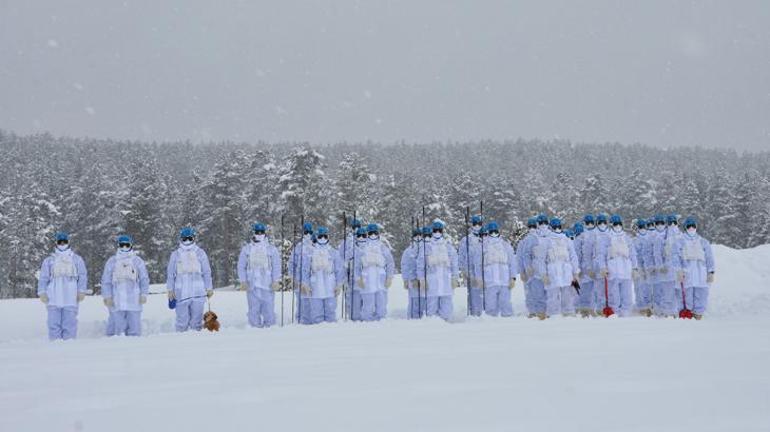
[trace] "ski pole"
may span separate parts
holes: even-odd
[[[285,216],[283,213],[281,216],[281,240],[280,247],[281,269],[281,327],[285,326],[284,325],[284,305],[285,283],[285,276],[286,272],[285,263],[285,256],[284,251],[285,247],[284,228],[285,223],[284,222]]]
[[[482,310],[486,309],[485,308],[486,302],[485,292],[486,288],[485,277],[485,260],[484,237],[486,236],[480,235],[481,245],[481,268],[482,290]],[[483,221],[483,201],[480,201],[480,215]]]
[[[424,289],[425,293],[425,315],[427,315],[428,309],[428,297],[427,274],[427,244],[424,240],[423,249],[424,271],[424,281],[425,285]],[[423,225],[427,226],[426,216],[425,209],[425,205],[422,208],[422,213]],[[422,319],[422,304],[421,309],[420,316]]]
[[[290,256],[292,263],[292,294],[291,317],[291,322],[293,325],[295,318],[295,305],[297,294],[297,283],[296,264],[297,259],[296,254],[296,250],[298,246],[296,242],[297,240],[297,228],[296,223],[293,226],[292,246],[290,249]]]
[[[354,313],[353,315],[355,303],[354,299],[355,291],[354,287],[355,281],[356,254],[357,244],[357,235],[358,234],[354,235],[353,252],[351,262],[352,260],[352,269],[351,267],[351,263],[347,263],[350,283],[350,293],[349,310],[349,314],[350,320],[355,320]],[[353,219],[357,219],[357,212],[355,209],[353,212]]]
[[[299,285],[298,308],[298,322],[302,325],[302,287],[303,283],[304,263],[303,264],[304,256],[304,234],[305,236],[304,229],[304,212],[301,217],[301,230],[302,234],[300,238],[300,254],[299,261],[300,259],[299,274]]]
[[[342,215],[343,221],[343,231],[342,229],[343,240],[342,244],[343,250],[343,261],[346,274],[346,281],[348,278],[349,268],[347,260],[347,219],[346,213],[344,210]],[[347,284],[344,284],[341,302],[341,312],[343,321],[347,321],[346,310],[346,296],[348,291]]]
[[[466,205],[465,217],[466,239],[466,276],[467,298],[467,316],[472,315],[472,301],[471,288],[470,273],[471,269],[470,260],[470,230],[469,225],[470,211],[470,207]]]

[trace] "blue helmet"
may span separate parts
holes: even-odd
[[[118,245],[122,244],[126,244],[133,245],[133,240],[131,236],[126,234],[120,234],[116,239],[116,241]]]
[[[562,223],[561,219],[557,217],[553,217],[550,221],[550,226],[555,229],[556,228],[560,228],[562,227]]]
[[[548,224],[548,219],[547,215],[540,213],[542,214],[537,215],[536,220],[538,225],[544,224]]]
[[[352,218],[350,223],[352,228],[355,229],[356,229],[362,226],[362,221],[356,218]]]
[[[530,228],[535,228],[537,225],[537,218],[535,217],[529,217],[527,221],[527,227]]]
[[[617,214],[613,214],[610,218],[610,223],[614,225],[622,225],[623,223],[621,216]]]
[[[483,216],[481,215],[473,215],[471,218],[471,223],[474,225],[479,225],[483,223]]]
[[[412,231],[412,237],[419,236],[422,234],[421,230],[418,228],[414,228]]]
[[[196,234],[195,230],[191,227],[187,226],[189,227],[185,227],[180,230],[180,238],[194,238]]]
[[[445,224],[442,222],[437,220],[433,222],[431,228],[435,231],[440,230],[438,231],[443,231],[445,227]]]
[[[656,214],[653,219],[655,224],[665,224],[665,217],[661,214]]]
[[[666,222],[669,224],[677,223],[678,218],[676,214],[671,214],[666,217]]]
[[[564,231],[565,236],[569,238],[574,238],[575,236],[575,234],[573,230],[572,229],[568,229]]]
[[[697,221],[696,217],[692,216],[689,216],[685,219],[684,224],[685,228],[693,227],[697,227]]]
[[[364,227],[360,227],[358,228],[357,228],[355,233],[357,237],[358,236],[366,236],[367,232],[365,228]]]
[[[312,234],[313,232],[313,228],[312,223],[308,222],[305,222],[303,225],[303,233],[306,234]]]
[[[69,234],[63,231],[58,231],[60,232],[56,232],[54,237],[56,242],[69,242]]]
[[[252,229],[256,234],[257,232],[264,233],[266,232],[266,227],[264,224],[260,223],[255,223],[252,225]]]
[[[647,222],[645,219],[639,218],[638,220],[637,218],[636,224],[637,228],[642,229],[646,227],[647,226]]]
[[[595,224],[595,219],[593,215],[592,214],[588,214],[584,216],[583,221],[586,224]]]
[[[424,226],[426,227],[422,227],[421,231],[424,237],[425,236],[429,236],[432,234],[432,230],[430,226]]]
[[[317,229],[316,235],[319,236],[324,235],[328,236],[329,232],[328,228],[323,226],[319,226]]]
[[[370,233],[379,233],[379,227],[378,225],[374,223],[371,223],[367,225],[367,232]]]
[[[596,222],[597,224],[601,223],[605,223],[605,225],[608,221],[607,215],[603,213],[601,213],[596,216]]]
[[[489,230],[488,230],[487,226],[482,226],[479,230],[479,235],[482,236],[486,236],[489,234]]]
[[[577,236],[578,236],[584,232],[584,227],[582,223],[578,222],[576,222],[573,226],[573,231],[576,237]]]
[[[490,222],[486,225],[486,229],[488,232],[492,232],[495,231],[499,232],[499,226],[497,222],[493,221],[491,222]]]

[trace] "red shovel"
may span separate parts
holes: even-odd
[[[683,304],[683,308],[679,313],[679,318],[686,319],[692,319],[693,317],[693,312],[689,309],[687,307],[686,301],[685,290],[683,282],[681,284],[681,288]]]
[[[614,314],[614,313],[613,309],[609,306],[608,301],[608,280],[606,276],[605,279],[605,306],[602,311],[602,314],[606,317],[608,317]]]

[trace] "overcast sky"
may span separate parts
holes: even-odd
[[[583,141],[731,147],[741,150],[770,150],[770,1],[573,1],[414,1],[190,1],[119,1],[0,0],[0,128],[21,133],[48,131],[60,135],[162,140],[305,140],[313,142],[376,140],[384,142],[516,138],[559,138]]]

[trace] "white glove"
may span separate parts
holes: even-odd
[[[240,283],[240,287],[239,287],[241,291],[248,291],[249,285],[248,287],[248,283],[244,281]]]
[[[312,292],[310,286],[306,284],[303,283],[301,286],[301,290],[302,294],[309,296]]]
[[[685,272],[680,270],[677,274],[677,280],[681,283],[683,283],[685,280]]]
[[[85,297],[85,293],[79,292],[78,291],[77,298],[77,302],[81,302],[83,301]]]
[[[547,274],[542,277],[542,281],[544,285],[549,285],[550,283],[550,279],[548,275]]]
[[[114,300],[111,298],[104,298],[103,301],[105,306],[110,308],[114,306]]]
[[[387,277],[385,283],[386,288],[390,288],[392,283],[392,277]]]
[[[601,278],[607,278],[609,274],[608,270],[606,269],[602,269],[599,274]]]
[[[358,277],[360,278],[356,279],[356,287],[360,289],[363,289],[364,287],[364,282],[363,278]]]
[[[271,285],[271,287],[272,291],[277,292],[281,290],[281,285],[280,281],[274,281]]]
[[[712,283],[714,282],[714,274],[715,273],[711,272],[707,274],[707,283],[711,284]]]
[[[39,295],[39,299],[45,304],[48,304],[49,300],[48,295],[44,293]]]
[[[334,291],[335,298],[336,297],[339,295],[343,288],[343,285],[341,284],[339,285],[337,285]]]
[[[527,276],[526,271],[520,274],[520,279],[521,277],[522,282],[526,283],[528,281],[528,277]]]
[[[172,290],[173,291],[168,291],[167,295],[169,300],[173,300],[175,297],[174,291]]]
[[[209,298],[213,296],[214,292],[213,290],[207,290],[206,295]]]
[[[147,300],[147,296],[145,295],[140,295],[140,304],[146,304]]]
[[[593,270],[589,270],[587,273],[589,279],[596,279],[596,275],[594,271]]]
[[[509,289],[514,289],[515,287],[516,282],[516,278],[511,278],[509,282]]]
[[[457,289],[460,285],[459,280],[458,278],[452,278],[452,287],[453,289]]]
[[[483,283],[483,282],[481,279],[477,278],[473,278],[472,281],[472,286],[476,288],[478,288],[482,287]]]

